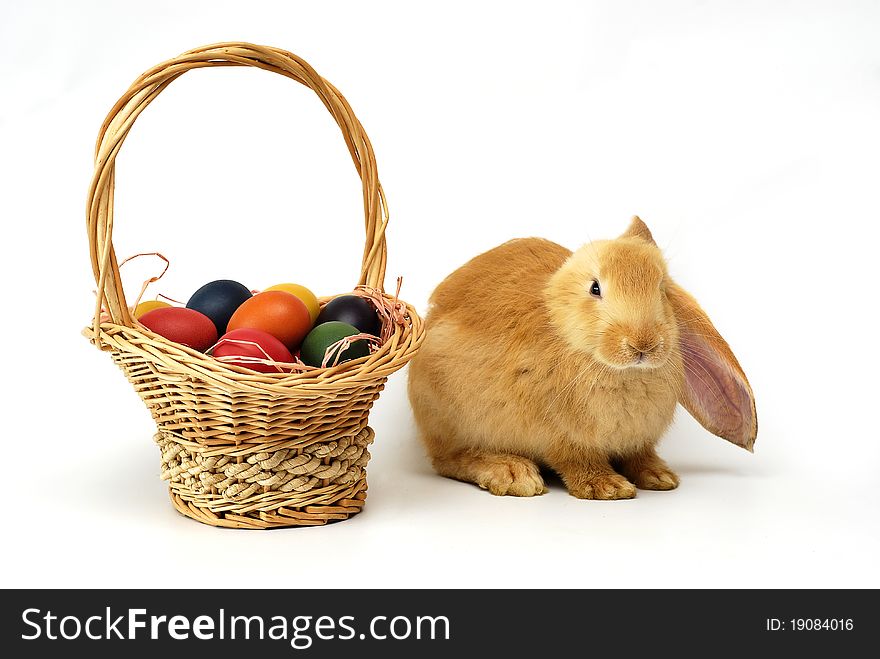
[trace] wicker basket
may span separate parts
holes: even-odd
[[[366,469],[373,432],[367,425],[369,411],[388,378],[414,355],[423,337],[423,324],[413,307],[400,302],[402,322],[395,323],[390,338],[372,355],[334,367],[298,373],[259,373],[223,363],[155,335],[134,320],[125,299],[112,242],[115,159],[136,118],[173,80],[192,69],[220,66],[250,66],[281,74],[312,89],[337,121],[362,182],[366,231],[366,241],[359,284],[369,286],[390,302],[383,289],[387,254],[384,234],[388,217],[370,141],[344,97],[300,58],[283,50],[244,43],[222,43],[192,50],[143,73],[110,111],[98,135],[95,171],[89,192],[87,222],[92,265],[98,288],[94,323],[83,332],[99,348],[110,353],[147,406],[159,427],[155,439],[161,450],[162,478],[169,481],[172,504],[184,515],[211,525],[249,529],[323,524],[358,513],[366,502]]]

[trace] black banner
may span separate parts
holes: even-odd
[[[2,645],[15,650],[13,657],[36,651],[40,656],[83,651],[91,657],[116,657],[135,645],[171,656],[204,652],[213,657],[257,653],[261,657],[364,656],[448,656],[452,652],[483,650],[489,656],[519,656],[565,649],[588,655],[600,650],[647,651],[686,656],[755,649],[838,653],[879,639],[877,591],[809,590],[330,590],[187,590],[5,590],[2,596]]]

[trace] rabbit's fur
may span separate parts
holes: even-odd
[[[498,495],[532,496],[546,491],[538,465],[556,470],[573,496],[591,499],[618,499],[635,497],[636,488],[668,490],[677,487],[679,480],[654,450],[671,421],[679,401],[710,431],[751,450],[758,429],[752,391],[734,355],[695,301],[669,278],[664,259],[645,224],[636,217],[620,239],[589,243],[574,253],[551,242],[537,238],[513,240],[472,259],[440,284],[431,297],[426,339],[409,368],[409,394],[420,433],[436,470],[442,475],[474,483]],[[589,292],[595,280],[600,297]]]

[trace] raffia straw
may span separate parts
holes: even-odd
[[[165,262],[165,266],[161,272],[156,276],[150,278],[143,283],[140,292],[133,305],[129,307],[132,314],[140,302],[149,285],[161,279],[168,270],[170,266],[170,260],[159,252],[149,252],[147,253],[139,253],[128,257],[119,263],[119,269],[127,263],[139,257],[148,256],[157,256]],[[108,322],[110,318],[109,310],[103,305],[101,305],[101,322]],[[97,297],[97,289],[91,292]]]
[[[340,363],[340,357],[354,342],[362,340],[367,341],[371,353],[382,346],[382,341],[376,336],[364,333],[358,333],[341,339],[328,346],[325,352],[321,367],[310,366],[295,357],[293,362],[279,362],[271,358],[262,346],[255,342],[237,339],[222,338],[206,350],[206,354],[223,363],[239,362],[245,364],[261,364],[271,366],[280,372],[302,372],[336,366]],[[213,351],[224,343],[231,343],[251,346],[257,348],[264,355],[266,359],[244,355],[214,356]],[[331,357],[334,357],[333,362],[329,363]]]
[[[406,326],[408,319],[405,305],[399,301],[399,295],[402,285],[402,277],[397,277],[396,290],[393,300],[388,300],[381,290],[361,284],[355,288],[354,294],[371,302],[382,319],[382,329],[379,337],[383,345],[394,332],[394,324],[401,326]]]
[[[272,359],[258,343],[239,339],[222,338],[204,352],[222,363],[230,363],[237,362],[245,364],[259,364],[271,366],[280,372],[301,372],[312,371],[327,367],[328,358],[334,349],[343,346],[332,366],[337,366],[339,354],[349,347],[350,343],[356,340],[367,340],[370,344],[371,351],[375,349],[379,344],[377,337],[365,333],[348,337],[336,342],[327,348],[322,366],[316,367],[306,364],[295,356],[293,362],[279,362]],[[222,343],[232,343],[253,346],[263,353],[266,359],[245,355],[233,355],[216,357],[212,353]]]
[[[178,304],[185,307],[185,303],[181,301],[175,299],[161,293],[157,293],[155,300],[159,300],[159,298],[163,298],[168,301],[171,302]]]
[[[262,346],[255,342],[246,340],[222,338],[204,352],[215,359],[223,363],[234,362],[239,362],[247,364],[262,364],[272,366],[280,373],[287,372],[279,366],[283,362],[277,362],[271,358]],[[218,347],[225,343],[229,343],[243,345],[248,345],[256,348],[265,355],[265,359],[244,355],[234,356],[236,355],[213,357],[213,351]]]
[[[169,269],[170,265],[169,259],[160,253],[156,252],[134,254],[125,259],[119,264],[119,268],[139,257],[148,256],[156,256],[164,261],[165,265],[162,271],[156,276],[150,278],[143,282],[140,292],[130,309],[133,311],[137,307],[150,284],[154,283],[161,279]]]
[[[374,335],[363,333],[353,335],[344,337],[327,347],[324,357],[322,361],[321,368],[333,367],[339,364],[339,360],[343,352],[349,348],[354,341],[364,340],[368,342],[371,353],[382,346],[382,340]],[[330,357],[335,355],[332,364],[329,363]]]

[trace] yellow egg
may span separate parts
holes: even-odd
[[[146,300],[148,301],[143,301],[138,304],[134,311],[135,318],[138,319],[145,314],[156,309],[170,307],[171,305],[165,302],[158,300]]]
[[[304,303],[308,310],[313,324],[319,313],[320,309],[317,298],[310,290],[303,286],[293,283],[282,283],[270,287],[264,290],[269,291],[279,290],[287,292],[299,298]]]

